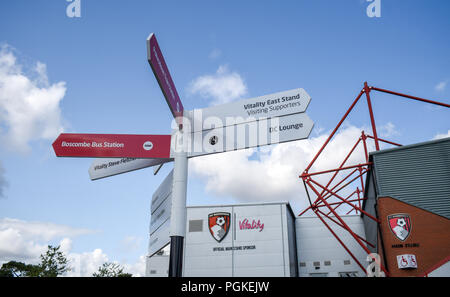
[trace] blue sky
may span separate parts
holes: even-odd
[[[146,39],[151,32],[155,32],[185,109],[205,107],[220,99],[231,101],[302,87],[313,97],[307,112],[316,124],[311,137],[319,140],[333,129],[367,80],[370,85],[450,103],[450,5],[449,1],[381,0],[381,18],[369,18],[365,10],[370,3],[362,0],[328,1],[323,0],[269,1],[132,1],[81,0],[81,18],[69,18],[66,14],[66,0],[44,1],[7,0],[0,3],[0,43],[4,52],[15,56],[15,65],[21,65],[20,74],[35,82],[37,77],[49,79],[47,83],[37,84],[39,88],[64,90],[49,118],[56,117],[45,125],[68,132],[88,133],[169,134],[172,117],[146,59]],[[5,110],[6,98],[5,92],[0,99],[0,194],[0,219],[14,219],[29,223],[45,222],[77,229],[39,239],[42,245],[47,241],[55,243],[66,237],[72,240],[70,252],[80,254],[100,249],[112,261],[134,265],[147,250],[151,195],[173,166],[166,164],[157,176],[147,169],[92,182],[87,172],[92,160],[56,158],[51,148],[53,134],[40,133],[39,126],[30,125],[34,130],[15,134]],[[238,175],[235,168],[268,168],[263,156],[284,164],[289,153],[299,159],[299,164],[308,163],[312,156],[295,152],[295,146],[287,144],[283,157],[275,158],[284,148],[260,154],[243,153],[195,161],[190,168],[188,191],[188,205],[242,202],[258,199],[291,200],[296,211],[301,210],[294,200],[305,198],[296,196],[296,184],[287,190],[272,186],[273,197],[267,197],[257,181],[244,179],[248,186],[216,187],[217,177]],[[389,139],[404,144],[426,141],[450,132],[449,110],[407,100],[398,97],[372,92],[376,123]],[[220,94],[194,92],[193,86],[206,77],[239,91],[235,97],[217,98]],[[351,115],[346,127],[368,127],[367,107],[362,100]],[[36,66],[38,62],[44,65],[46,75],[39,76]],[[16,137],[21,148],[10,146],[10,137]],[[24,244],[37,238],[22,236]],[[287,171],[300,173],[304,168],[297,169]]]

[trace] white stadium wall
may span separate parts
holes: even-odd
[[[187,226],[184,251],[183,276],[191,277],[202,276],[220,277],[233,276],[237,277],[256,276],[296,276],[295,258],[295,249],[293,233],[291,233],[292,239],[289,243],[289,230],[294,230],[293,219],[289,220],[292,225],[288,228],[288,216],[292,216],[289,205],[285,203],[266,203],[262,204],[253,204],[206,207],[187,207]],[[217,213],[222,214],[226,213],[230,214],[230,224],[225,236],[215,239],[209,227],[208,216]]]
[[[186,236],[184,241],[183,276],[188,277],[293,277],[298,276],[302,277],[325,276],[331,277],[346,276],[352,276],[363,277],[365,273],[350,256],[318,218],[314,217],[295,217],[288,203],[284,202],[274,203],[246,204],[215,206],[201,206],[187,207]],[[147,259],[147,267],[146,276],[166,276],[169,264],[168,248],[166,246],[164,255],[157,254]],[[362,264],[367,265],[367,254],[346,231],[327,220],[333,229]],[[343,216],[344,221],[359,235],[365,239],[365,234],[363,222],[360,216]],[[219,219],[220,226],[215,226],[219,217],[225,217],[229,214],[229,226],[226,220]],[[209,215],[218,215],[211,219],[213,227],[210,232]]]
[[[365,276],[365,271],[363,271],[321,221],[316,217],[298,217],[296,221],[297,253],[300,277],[312,277],[316,276],[325,277],[336,277],[343,276],[360,277]],[[332,229],[339,237],[364,267],[369,264],[366,260],[367,254],[358,244],[349,233],[328,219],[325,219]],[[342,216],[345,223],[357,234],[365,239],[365,234],[363,222],[359,215],[353,216]]]

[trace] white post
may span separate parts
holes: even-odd
[[[185,148],[185,141],[183,141],[183,135],[182,131],[178,131],[176,135],[174,159],[173,187],[172,192],[172,203],[170,223],[170,230],[171,244],[169,270],[169,277],[182,277],[183,248],[183,243],[186,231],[186,200],[187,186],[188,164],[187,151]]]

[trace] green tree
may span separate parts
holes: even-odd
[[[132,277],[132,274],[122,272],[125,269],[118,264],[116,263],[111,263],[107,262],[98,268],[98,271],[93,274],[93,277]]]
[[[59,276],[65,273],[70,270],[66,256],[59,250],[61,246],[54,247],[48,244],[48,248],[45,254],[40,254],[41,263],[34,265],[15,261],[11,261],[2,265],[0,269],[0,277],[54,277]]]
[[[48,244],[48,248],[45,254],[40,256],[42,262],[39,264],[40,268],[38,275],[34,275],[32,276],[47,277],[56,277],[65,273],[71,270],[68,264],[68,261],[64,253],[59,250],[61,246],[54,247]]]
[[[15,261],[12,261],[5,263],[1,266],[0,271],[0,277],[20,277],[31,276],[37,274],[40,269],[41,268],[37,265],[27,264],[20,262]]]

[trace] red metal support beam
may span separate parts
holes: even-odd
[[[316,210],[315,212],[317,216],[328,229],[332,234],[338,241],[341,245],[353,259],[364,272],[366,272],[366,269],[353,254],[343,242],[332,229],[318,213]]]
[[[339,215],[338,215],[333,211],[334,216],[339,220],[342,225],[351,235],[357,242],[366,252],[368,254],[370,254],[370,250],[363,244],[361,240],[359,240],[357,236],[348,226]],[[322,217],[321,220],[327,227],[341,244],[346,250],[353,259],[357,262],[360,267],[363,267],[353,254],[345,245],[323,219]],[[383,266],[384,265],[380,265],[380,268],[384,271],[386,275],[388,274],[386,270]],[[310,184],[311,189],[318,194],[317,190],[311,185]],[[319,217],[318,211],[315,211],[316,215]],[[326,201],[323,202],[331,209],[328,205]],[[362,269],[365,271],[364,267]]]
[[[393,142],[389,141],[384,139],[378,138],[378,140],[392,145],[398,146],[402,146],[403,145]],[[369,135],[365,135],[369,138],[374,139],[374,137]]]
[[[341,227],[348,232],[348,231],[342,224],[331,217],[332,216],[327,215],[318,209],[317,208],[317,212],[321,213],[324,216],[333,222],[337,225]],[[354,233],[358,238],[373,248],[375,248],[375,245],[367,241],[367,240],[355,233]]]
[[[364,90],[365,92],[368,105],[369,112],[372,128],[373,133],[375,142],[375,146],[377,151],[380,150],[379,145],[376,127],[374,116],[373,112],[372,107],[370,96],[370,90],[367,84],[367,82],[365,82],[364,85]]]
[[[347,202],[358,202],[358,200],[365,201],[363,200],[367,200],[367,198],[363,198],[365,197],[358,199],[347,200],[349,201]],[[342,202],[329,202],[330,207],[331,205],[335,205],[342,204]],[[327,206],[324,205],[317,205],[315,206],[317,209],[322,208]],[[356,193],[356,192],[356,191],[349,195],[352,196]]]
[[[348,204],[358,210],[362,213],[366,215],[366,216],[379,223],[379,220],[371,215],[360,208],[346,201],[345,200],[345,199],[335,193],[332,193],[333,195],[343,201],[343,202]],[[311,182],[320,187],[321,188],[323,188],[323,186],[311,179],[310,181],[307,181],[307,184],[312,188]],[[325,199],[324,199],[320,196],[318,196],[318,200],[319,198],[325,205],[329,205],[326,201]],[[330,207],[331,212],[336,216],[338,214],[336,214],[334,209]],[[328,189],[325,190],[329,191]]]
[[[358,237],[336,212],[329,206],[327,202],[320,197],[319,197],[332,212],[333,214],[339,221],[342,225],[351,235],[357,242],[366,252],[368,254],[372,253],[368,249]],[[307,181],[308,184],[313,191],[318,195],[318,191]],[[328,224],[327,226],[333,234],[339,241],[344,246],[342,242],[337,236],[329,227]],[[361,268],[361,264],[357,261],[355,256],[346,248],[347,252],[358,262]],[[380,262],[380,268],[384,271],[387,276],[389,274],[388,273],[384,267]],[[316,215],[318,215],[319,216],[317,211],[315,211]],[[326,224],[323,219],[320,220]]]
[[[361,140],[361,138],[358,139],[358,140],[347,155],[344,160],[340,165],[338,168],[339,169],[341,169],[345,164],[356,148],[360,142]],[[336,171],[329,181],[325,187],[328,188],[329,186],[332,182],[339,172],[340,171]],[[325,194],[324,193],[324,191],[322,191],[321,195]]]
[[[346,184],[336,191],[328,190],[327,190],[330,196],[327,197],[326,199],[327,199],[332,196],[336,196],[337,193],[348,185],[350,184],[357,179],[362,175],[366,173],[368,171],[366,171],[359,175],[357,176],[352,180]],[[343,200],[345,201],[343,202],[339,202],[337,207],[334,208],[335,211],[340,205],[341,205],[346,201],[344,200],[348,200],[348,198]],[[355,208],[355,207],[353,204],[352,206]],[[361,208],[360,206],[359,208]]]
[[[367,145],[366,139],[367,141],[367,136],[364,132],[363,130],[362,132],[362,136],[361,136],[362,138],[364,149],[365,154],[366,162],[369,162],[369,157]]]
[[[340,121],[333,131],[329,136],[326,141],[322,146],[319,151],[313,159],[305,170],[304,172],[307,173],[315,162],[326,146],[333,137],[334,135],[341,125],[351,111],[359,100],[362,95],[364,92],[364,90],[361,90],[361,91],[356,98],[350,107]]]
[[[327,173],[343,170],[344,170],[365,166],[373,164],[370,162],[366,162],[368,163],[365,163],[349,166],[344,167],[336,169],[332,169],[318,172],[310,173],[303,173],[300,177],[304,179],[311,176]]]
[[[330,191],[334,191],[336,187],[337,187],[341,184],[356,172],[358,171],[358,168],[356,168],[349,174],[345,177],[343,179],[330,189]],[[325,195],[325,199],[327,199],[332,196],[332,195],[328,193],[328,194]],[[336,190],[336,192],[339,192],[345,185],[340,188],[341,189]],[[322,194],[326,191],[324,189],[321,194]]]
[[[354,181],[359,178],[363,175],[368,171],[367,169],[363,172],[360,171],[360,174],[352,179],[352,180],[341,186],[339,189],[336,190],[334,189],[349,177],[355,172],[358,171],[359,168],[357,168],[349,175],[346,177],[340,182],[330,189],[328,193],[325,197],[325,199],[327,199],[333,195],[329,192],[337,193],[347,186],[351,184]]]
[[[376,91],[387,93],[390,94],[407,98],[423,102],[431,104],[439,105],[445,107],[450,108],[450,104],[440,102],[422,98],[405,94],[400,93],[392,91],[379,88],[373,86],[369,88]]]

